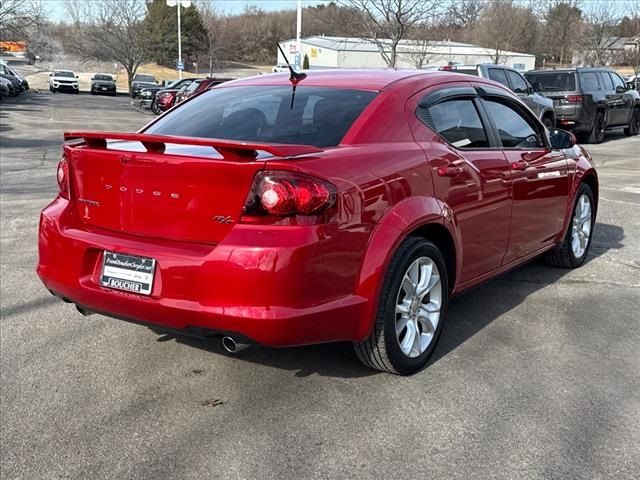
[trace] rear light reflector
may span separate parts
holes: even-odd
[[[244,217],[262,217],[266,216],[281,217],[300,215],[318,215],[326,211],[335,205],[337,196],[337,190],[335,186],[328,182],[306,175],[294,172],[284,171],[262,171],[257,174],[246,201],[244,209]]]
[[[57,170],[57,180],[59,188],[59,195],[65,199],[69,199],[69,166],[65,156],[63,156],[58,165]]]

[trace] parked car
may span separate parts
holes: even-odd
[[[16,77],[2,73],[0,73],[0,77],[2,80],[8,91],[8,96],[18,96],[21,90],[19,81]]]
[[[27,79],[23,76],[18,74],[16,71],[3,61],[0,60],[0,73],[10,75],[15,77],[19,80],[21,89],[22,91],[26,91],[30,89]]]
[[[216,78],[206,78],[204,79],[196,79],[189,85],[185,88],[181,88],[176,97],[175,104],[180,103],[194,95],[215,86],[230,80],[232,79]]]
[[[285,63],[279,63],[273,67],[272,70],[273,73],[280,73],[289,72],[289,66]]]
[[[628,77],[626,81],[628,86],[637,90],[640,90],[640,83],[639,78],[640,80],[640,75],[632,75]]]
[[[152,104],[151,108],[154,113],[159,114],[169,109],[174,105],[177,92],[182,88],[186,89],[195,79],[191,78],[185,78],[171,82],[164,88],[158,91]]]
[[[131,97],[135,99],[139,92],[144,88],[156,87],[158,84],[154,76],[147,74],[136,74],[132,80],[131,89]]]
[[[159,86],[153,87],[145,88],[140,91],[138,95],[140,107],[147,110],[152,110],[155,99],[157,92],[162,88]]]
[[[573,131],[584,141],[591,143],[599,143],[603,141],[606,129],[623,128],[626,135],[637,135],[640,130],[640,94],[627,86],[624,80],[614,71],[604,68],[579,68],[575,69],[529,71],[525,75],[536,91],[553,100],[558,125]]]
[[[18,78],[10,74],[0,73],[0,77],[1,77],[8,81],[10,85],[10,96],[18,96],[22,90],[21,83]]]
[[[502,65],[486,64],[480,64],[476,65],[449,65],[441,68],[441,70],[447,70],[491,79],[498,82],[510,89],[519,96],[522,100],[538,117],[547,128],[551,129],[555,127],[555,115],[553,101],[535,92],[527,80],[517,71],[513,69]]]
[[[11,95],[13,91],[13,87],[10,81],[0,76],[0,99],[2,99],[11,96]]]
[[[295,79],[296,91],[287,76],[255,76],[210,89],[151,122],[137,133],[69,132],[57,173],[59,194],[40,216],[38,274],[51,293],[76,305],[82,314],[96,312],[174,332],[210,338],[219,334],[226,349],[233,352],[252,344],[287,346],[352,340],[358,356],[368,367],[408,375],[424,367],[440,336],[450,298],[544,254],[551,265],[567,268],[580,267],[588,256],[598,205],[598,179],[591,157],[568,131],[548,130],[512,91],[489,80],[445,72],[373,71],[310,72]]]
[[[78,94],[79,92],[79,77],[71,70],[57,69],[49,74],[49,88],[51,92],[68,91]]]
[[[158,114],[158,115],[171,108],[175,103],[176,97],[179,90],[177,89],[163,89],[157,93],[151,108],[154,113]],[[188,88],[185,85],[184,89]]]
[[[102,94],[107,94],[112,96],[116,96],[116,83],[112,75],[106,74],[95,74],[91,79],[91,95]]]

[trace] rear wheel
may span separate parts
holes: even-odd
[[[635,108],[632,114],[630,121],[629,126],[624,129],[624,134],[627,136],[634,136],[640,134],[640,108]]]
[[[589,136],[588,142],[597,144],[601,143],[604,139],[606,127],[606,122],[604,112],[598,111],[594,120],[592,130]]]
[[[441,333],[448,300],[448,280],[446,267],[442,252],[432,243],[420,237],[410,237],[402,243],[394,255],[384,280],[378,310],[372,332],[368,338],[354,344],[357,356],[367,367],[395,374],[408,375],[416,372],[426,364],[436,345]]]
[[[544,261],[553,266],[567,268],[576,268],[581,266],[585,261],[589,253],[592,237],[593,229],[595,222],[595,205],[593,193],[591,189],[588,185],[583,183],[580,186],[576,195],[571,219],[566,233],[563,242],[560,247],[547,253]]]

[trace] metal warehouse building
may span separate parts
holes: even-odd
[[[347,37],[314,36],[301,39],[301,56],[308,55],[311,69],[318,68],[385,68],[386,65],[375,43],[368,39]],[[443,66],[450,63],[457,64],[472,64],[493,63],[491,50],[471,44],[445,41],[431,42],[426,43],[409,40],[402,40],[397,49],[398,58],[397,68],[416,68],[416,63],[419,58],[424,59],[423,68],[427,66]],[[513,52],[501,52],[500,63],[504,64],[521,71],[533,70],[535,66],[535,55]],[[296,50],[296,39],[291,39],[280,44],[292,63]],[[285,63],[282,55],[278,51],[278,63]],[[391,44],[387,39],[386,44]]]

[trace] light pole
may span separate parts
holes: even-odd
[[[182,73],[184,66],[182,59],[181,38],[181,7],[187,8],[191,6],[191,0],[166,0],[167,5],[171,7],[177,6],[177,15],[178,37],[178,56],[177,69],[179,73],[179,78],[182,79]]]
[[[296,69],[300,71],[302,63],[301,40],[301,30],[302,22],[301,18],[302,14],[302,0],[298,0],[297,4],[296,27],[296,57],[295,59]]]

